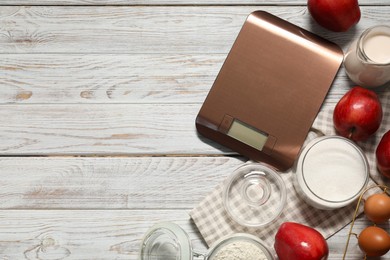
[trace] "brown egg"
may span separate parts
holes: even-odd
[[[365,201],[364,206],[364,212],[368,219],[375,223],[380,223],[388,221],[390,218],[390,197],[385,193],[381,193],[372,195]]]
[[[366,228],[365,228],[360,234],[358,238],[358,244],[361,250],[368,256],[381,256],[387,253],[390,249],[390,237],[388,233],[384,230],[381,228],[375,226],[371,226]]]

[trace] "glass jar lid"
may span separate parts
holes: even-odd
[[[285,185],[281,177],[273,169],[257,163],[248,163],[238,168],[228,179],[224,187],[223,194],[223,202],[228,215],[236,222],[241,225],[251,227],[259,227],[268,224],[280,215],[284,207],[286,200],[286,190]]]
[[[192,249],[189,238],[187,234],[182,228],[175,224],[170,222],[162,222],[154,225],[146,234],[141,244],[140,257],[141,260],[188,260],[192,259]]]

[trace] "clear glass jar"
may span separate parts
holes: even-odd
[[[362,150],[354,143],[348,139],[340,136],[325,136],[316,138],[307,144],[299,155],[295,169],[294,187],[301,198],[313,207],[325,210],[330,210],[340,208],[348,205],[357,199],[366,186],[369,180],[369,167],[368,162]]]
[[[163,222],[155,225],[146,233],[141,244],[139,259],[142,260],[188,260],[197,259],[210,260],[221,259],[224,250],[229,249],[226,253],[231,252],[233,246],[237,246],[243,243],[250,246],[247,253],[253,254],[255,249],[257,255],[252,256],[250,259],[269,260],[275,260],[271,252],[260,239],[252,235],[244,233],[239,233],[225,237],[218,241],[204,254],[193,251],[188,235],[181,227],[174,223],[170,222]],[[240,248],[241,253],[246,248]]]
[[[284,182],[280,175],[271,168],[262,164],[250,162],[242,165],[232,173],[224,184],[223,195],[223,201],[224,207],[229,217],[241,226],[252,227],[259,227],[267,225],[276,219],[282,212],[285,206],[287,194]]]
[[[378,87],[390,82],[390,26],[384,25],[378,25],[365,30],[359,38],[352,43],[345,55],[344,64],[347,74],[352,81],[357,84],[364,87]]]

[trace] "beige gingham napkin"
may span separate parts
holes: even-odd
[[[222,199],[223,183],[219,185],[198,204],[194,209],[190,211],[190,215],[208,245],[211,246],[214,242],[222,237],[233,233],[242,232],[249,233],[255,235],[264,241],[268,246],[272,247],[277,230],[282,223],[288,221],[292,221],[308,225],[320,231],[325,238],[328,238],[351,222],[356,205],[356,203],[340,209],[334,210],[320,210],[310,206],[300,199],[293,186],[293,171],[290,170],[280,174],[285,183],[287,192],[287,198],[286,205],[281,214],[275,221],[263,227],[257,228],[249,228],[241,226],[229,218],[224,208]],[[382,104],[383,112],[383,120],[379,129],[375,136],[364,142],[357,143],[365,153],[369,162],[371,179],[368,185],[383,184],[389,186],[390,182],[382,177],[376,168],[375,155],[375,150],[378,143],[385,132],[390,129],[390,89],[379,95]],[[321,110],[312,126],[320,130],[327,135],[336,135],[332,121],[333,113],[333,108]],[[310,132],[307,138],[306,143],[317,136]],[[379,191],[379,189],[372,189],[364,195],[367,196]]]

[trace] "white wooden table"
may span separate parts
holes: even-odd
[[[373,25],[390,23],[390,2],[386,0],[360,0],[362,19],[355,28],[346,33],[332,33],[317,26],[310,17],[304,0],[106,0],[1,0],[0,5],[0,193],[0,260],[29,259],[137,259],[140,240],[149,227],[160,221],[173,221],[182,226],[189,234],[195,248],[199,251],[205,250],[206,246],[188,215],[189,211],[246,159],[228,150],[211,143],[197,135],[194,124],[195,117],[247,15],[254,10],[265,10],[337,43],[344,49],[366,28]],[[352,85],[342,68],[323,106],[333,106]],[[328,240],[331,252],[329,259],[341,259],[348,231],[347,227]],[[361,259],[362,255],[352,238],[350,259]],[[356,230],[364,228],[367,223],[360,218],[356,224]],[[389,254],[381,259],[390,259]]]

